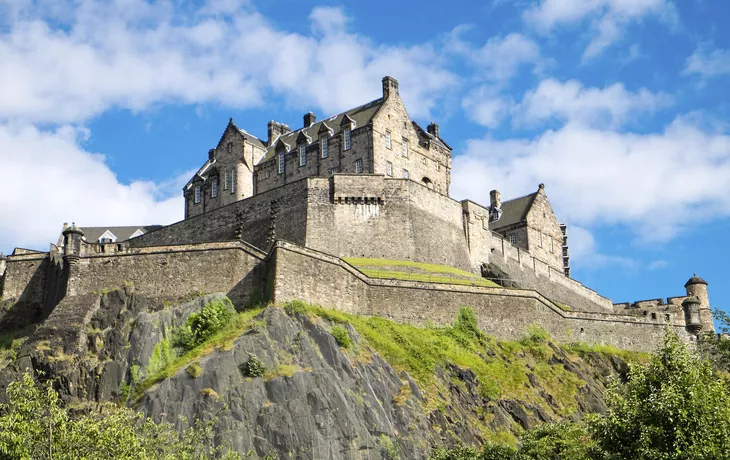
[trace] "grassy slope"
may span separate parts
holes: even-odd
[[[343,258],[346,262],[358,269],[371,278],[379,278],[420,281],[493,287],[497,287],[497,284],[469,272],[453,267],[435,264],[399,260],[368,258]]]

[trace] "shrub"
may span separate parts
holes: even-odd
[[[458,331],[477,336],[481,336],[481,332],[478,327],[478,322],[476,314],[470,307],[465,306],[460,308],[454,321],[453,327]]]
[[[263,362],[254,355],[250,357],[246,363],[242,364],[240,369],[244,376],[249,377],[263,377],[266,372],[266,367]]]
[[[352,343],[349,334],[347,330],[339,326],[335,326],[331,329],[331,333],[340,347],[347,349],[349,349]]]
[[[200,377],[203,373],[203,369],[198,363],[194,363],[192,364],[186,368],[186,373],[192,378],[196,378]]]
[[[540,326],[536,325],[531,325],[528,329],[527,335],[520,341],[525,345],[534,344],[539,344],[548,342],[551,338],[549,332]]]
[[[286,303],[284,307],[285,311],[289,314],[292,315],[296,313],[302,314],[306,314],[308,305],[304,302],[300,300],[293,300],[293,301]]]
[[[174,345],[186,351],[190,350],[205,342],[216,333],[223,329],[230,322],[235,312],[231,301],[227,298],[212,301],[204,306],[200,312],[192,313],[188,318],[185,324],[178,329],[173,337]]]

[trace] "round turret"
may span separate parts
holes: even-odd
[[[700,299],[695,296],[690,296],[682,302],[683,310],[684,308],[686,328],[690,333],[697,334],[701,331],[703,327],[700,315],[700,311],[701,303]]]
[[[81,245],[84,234],[82,230],[73,223],[70,227],[65,228],[62,233],[64,240],[64,252],[63,259],[68,263],[72,265],[76,263],[80,257],[81,249]]]
[[[708,283],[695,273],[685,284],[686,294],[690,297],[695,297],[700,301],[699,312],[700,321],[703,332],[714,333],[715,331],[712,313],[709,300],[707,288]]]

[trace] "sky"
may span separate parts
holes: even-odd
[[[730,310],[730,287],[725,267],[730,253],[730,34],[724,23],[730,15],[730,2],[723,0],[463,0],[441,1],[169,0],[0,0],[0,252],[25,247],[47,250],[67,221],[83,226],[167,224],[183,219],[182,185],[206,159],[208,149],[216,145],[230,117],[240,127],[265,140],[267,121],[274,119],[301,128],[303,114],[312,110],[320,119],[380,97],[382,76],[395,76],[410,116],[422,126],[435,120],[444,139],[454,148],[451,197],[489,204],[489,190],[500,189],[504,200],[534,192],[542,182],[559,220],[568,223],[573,277],[616,302],[684,295],[683,284],[695,272],[708,281],[712,306]]]

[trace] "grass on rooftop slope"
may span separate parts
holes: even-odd
[[[468,285],[475,285],[491,287],[500,287],[495,283],[485,279],[473,273],[449,266],[427,263],[400,260],[369,258],[344,258],[344,260],[371,278],[377,278],[407,280]]]
[[[512,399],[540,406],[548,412],[561,417],[575,413],[578,409],[575,397],[585,383],[574,373],[566,370],[563,365],[551,360],[559,349],[564,351],[570,361],[579,361],[579,355],[594,351],[633,360],[637,354],[606,347],[594,348],[585,344],[572,347],[559,347],[550,343],[550,334],[538,327],[533,327],[523,339],[516,341],[499,341],[476,330],[463,327],[458,320],[450,327],[422,327],[394,322],[383,318],[352,315],[296,301],[284,306],[291,313],[296,312],[342,324],[351,324],[370,346],[398,371],[405,370],[416,380],[427,395],[427,406],[438,408],[448,404],[449,394],[436,376],[436,368],[447,369],[447,363],[472,370],[477,377],[480,393],[491,400]],[[353,347],[353,353],[366,360],[369,356],[366,348]],[[537,387],[530,384],[527,374],[533,374],[539,383]],[[545,393],[552,397],[554,408],[547,403]],[[453,377],[455,384],[464,384]]]

